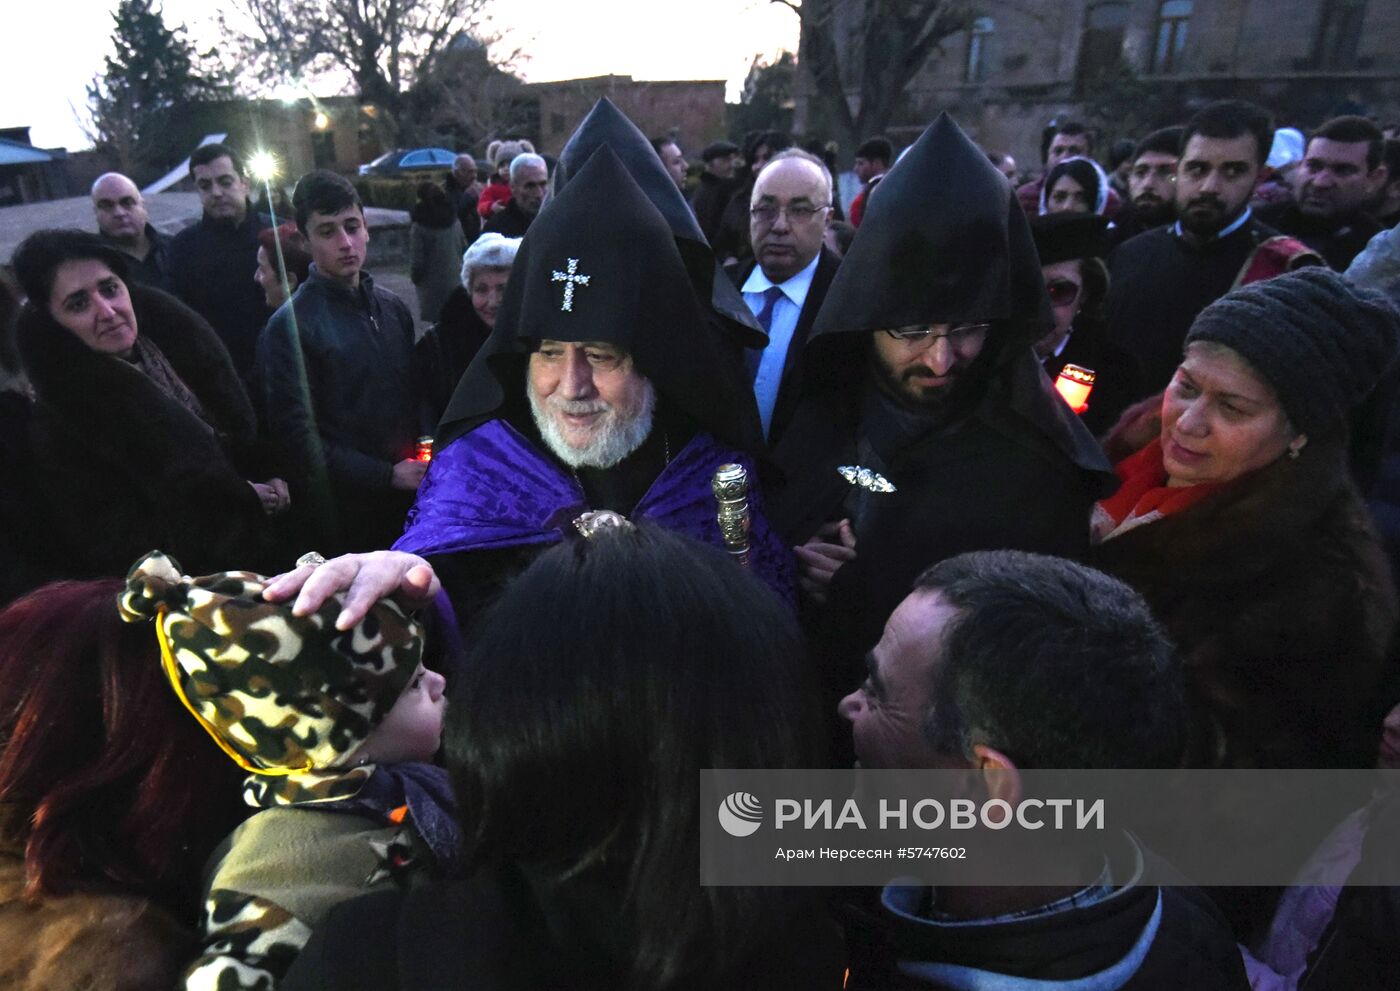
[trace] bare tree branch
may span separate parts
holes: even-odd
[[[232,8],[244,17],[252,30],[239,43],[247,75],[263,84],[295,80],[301,83],[336,74],[348,75],[362,98],[379,106],[395,131],[403,129],[404,96],[430,69],[438,58],[456,39],[479,30],[491,0],[232,0]],[[226,31],[239,36],[233,21],[220,17]]]
[[[895,120],[903,105],[906,89],[947,38],[969,28],[974,18],[974,0],[770,0],[790,8],[802,23],[799,63],[815,90],[810,101],[812,129],[839,140],[848,150],[865,137],[883,130]],[[859,28],[846,38],[837,37],[843,26]]]

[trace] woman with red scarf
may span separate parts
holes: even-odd
[[[1137,451],[1116,464],[1120,490],[1094,507],[1092,563],[1131,584],[1146,597],[1177,643],[1185,664],[1192,703],[1190,767],[1365,767],[1376,762],[1381,718],[1392,702],[1381,691],[1397,616],[1396,596],[1381,543],[1347,469],[1347,412],[1368,393],[1395,354],[1400,318],[1380,295],[1352,287],[1334,272],[1312,268],[1235,290],[1201,312],[1188,335],[1185,355],[1157,410],[1123,418],[1108,444]]]

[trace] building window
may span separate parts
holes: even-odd
[[[1090,87],[1098,80],[1115,72],[1122,63],[1122,50],[1126,26],[1129,18],[1130,4],[1119,0],[1094,4],[1087,9],[1077,65],[1077,83],[1081,91]]]
[[[1154,73],[1167,74],[1179,71],[1187,37],[1188,25],[1192,11],[1193,0],[1164,0],[1159,7],[1152,66]]]
[[[980,17],[975,20],[970,28],[964,79],[968,83],[982,83],[986,77],[991,36],[995,30],[994,20],[989,17]]]
[[[1348,69],[1355,68],[1365,15],[1366,0],[1324,0],[1319,26],[1315,64],[1321,69]]]

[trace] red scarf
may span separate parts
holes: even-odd
[[[1117,464],[1114,469],[1122,484],[1112,496],[1095,504],[1091,520],[1091,529],[1094,543],[1101,543],[1137,526],[1183,511],[1218,489],[1223,482],[1168,488],[1160,438],[1156,438],[1140,450]]]

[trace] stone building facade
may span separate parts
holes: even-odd
[[[890,136],[909,140],[941,110],[948,110],[981,144],[1010,152],[1026,169],[1038,167],[1041,128],[1054,117],[1084,119],[1098,127],[1102,153],[1113,138],[1139,136],[1151,127],[1180,122],[1205,103],[1220,98],[1248,98],[1272,110],[1280,123],[1308,128],[1337,113],[1365,113],[1384,121],[1400,119],[1400,0],[983,0],[971,30],[948,37],[907,89],[907,114]],[[854,26],[862,0],[850,0],[844,13]]]
[[[605,95],[649,137],[671,136],[688,156],[696,158],[702,146],[725,135],[725,82],[721,80],[683,81],[639,81],[628,76],[608,75],[579,79],[528,84],[525,89],[529,97],[538,101],[539,139],[536,146],[541,153],[557,155],[570,136],[598,99]]]

